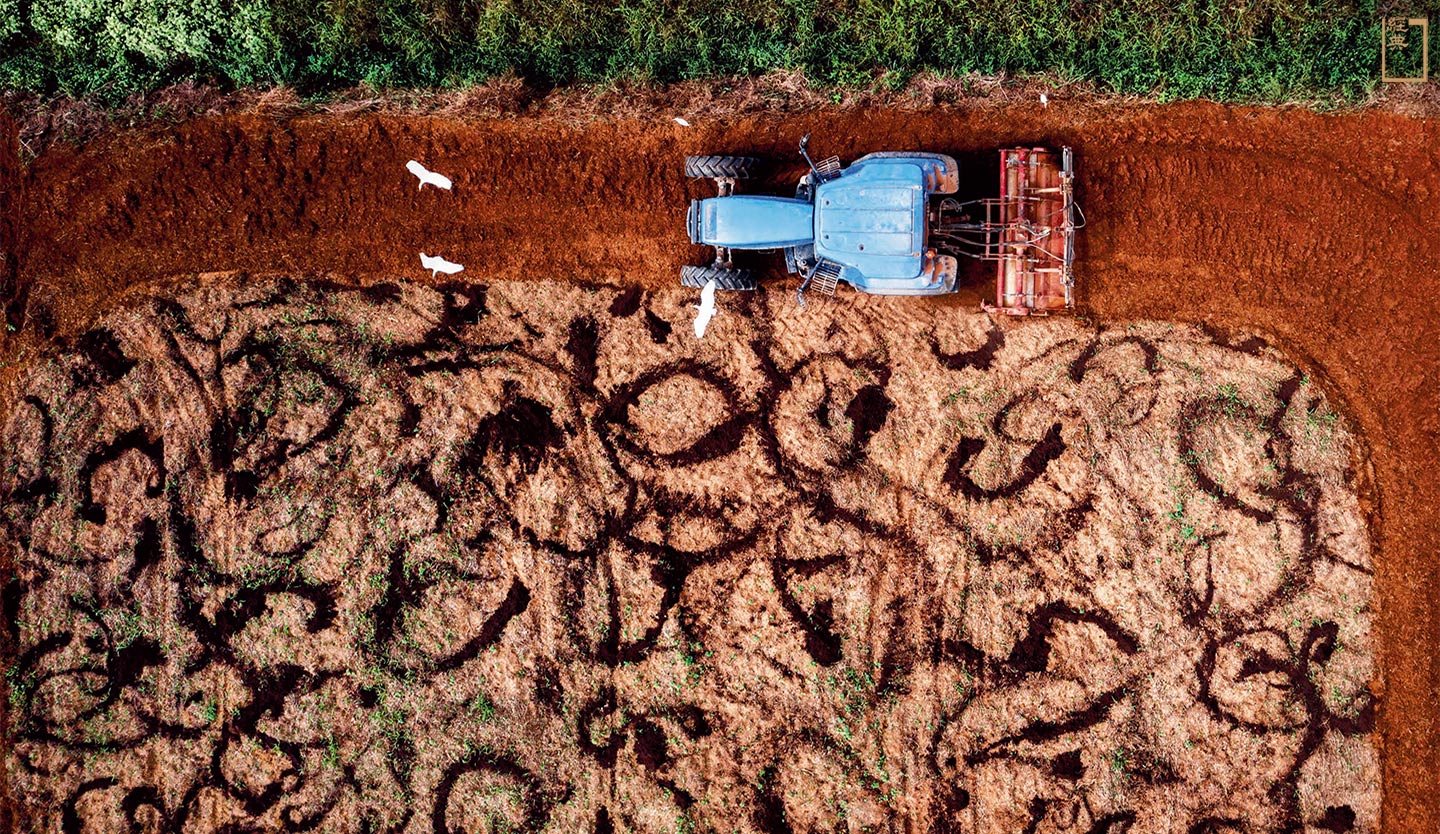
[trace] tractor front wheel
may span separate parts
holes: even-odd
[[[733,291],[752,291],[757,289],[758,283],[752,271],[744,269],[729,269],[713,265],[701,266],[686,265],[681,268],[681,282],[684,287],[703,288],[709,281],[714,280],[718,289]]]
[[[687,177],[717,179],[721,178],[742,179],[751,178],[760,161],[756,158],[736,156],[707,155],[703,156],[687,156],[685,160],[685,173]]]

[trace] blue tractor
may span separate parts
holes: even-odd
[[[687,224],[691,242],[715,247],[716,257],[710,265],[682,267],[683,285],[700,288],[713,281],[719,290],[756,290],[758,283],[754,271],[735,266],[731,253],[737,250],[780,250],[789,273],[802,275],[800,289],[832,294],[841,281],[863,292],[886,295],[936,295],[956,290],[959,253],[997,262],[997,303],[986,308],[1021,315],[1072,309],[1074,245],[1078,211],[1073,198],[1073,160],[1068,147],[1059,155],[1040,147],[1002,150],[1000,197],[962,202],[950,198],[959,188],[959,166],[953,157],[934,153],[886,152],[868,154],[843,167],[835,156],[816,164],[807,152],[808,134],[800,143],[800,153],[809,167],[792,197],[735,194],[736,181],[752,177],[760,164],[756,158],[731,156],[687,156],[686,176],[715,180],[719,196],[690,202]]]

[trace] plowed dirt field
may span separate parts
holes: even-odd
[[[612,295],[628,287],[650,292],[673,286],[678,267],[701,256],[685,241],[680,213],[688,197],[703,195],[707,184],[690,183],[680,173],[680,160],[686,153],[735,151],[789,161],[795,142],[806,131],[813,132],[812,147],[848,159],[866,151],[912,148],[953,153],[975,176],[966,187],[985,194],[994,178],[994,148],[1013,144],[1070,144],[1078,150],[1082,187],[1080,195],[1090,222],[1081,240],[1081,301],[1101,326],[1100,335],[1068,338],[1115,340],[1131,320],[1192,322],[1203,327],[1178,337],[1182,345],[1202,339],[1210,348],[1170,347],[1183,352],[1230,351],[1239,357],[1225,371],[1237,377],[1216,382],[1244,394],[1244,408],[1225,416],[1260,419],[1260,411],[1281,421],[1291,399],[1261,396],[1265,387],[1293,377],[1283,370],[1248,368],[1259,343],[1236,332],[1259,334],[1293,364],[1309,374],[1292,378],[1316,382],[1331,406],[1343,415],[1356,440],[1347,473],[1325,475],[1319,468],[1305,477],[1343,481],[1360,497],[1353,510],[1370,523],[1367,560],[1374,565],[1373,653],[1378,657],[1378,670],[1369,678],[1378,706],[1376,749],[1383,774],[1380,819],[1386,832],[1427,832],[1440,815],[1440,667],[1434,657],[1440,643],[1436,597],[1440,597],[1440,479],[1433,460],[1440,449],[1440,233],[1432,225],[1440,207],[1440,123],[1377,112],[1324,116],[1299,110],[1250,110],[1199,104],[1124,107],[1035,105],[933,111],[810,111],[802,114],[749,114],[721,123],[696,120],[695,128],[676,126],[665,114],[652,119],[569,123],[552,119],[511,118],[476,122],[410,116],[304,117],[279,123],[254,116],[229,116],[178,127],[113,134],[77,148],[57,146],[21,169],[13,145],[0,167],[4,179],[4,291],[8,324],[19,334],[8,338],[7,358],[25,343],[28,357],[38,337],[51,343],[54,362],[89,357],[75,373],[92,375],[87,384],[111,385],[106,363],[130,358],[145,340],[220,339],[210,324],[191,322],[200,337],[175,329],[184,309],[197,309],[222,317],[233,301],[272,279],[224,278],[199,282],[213,294],[215,286],[232,286],[226,298],[189,296],[154,313],[136,313],[154,296],[177,298],[194,291],[197,273],[278,272],[305,278],[374,284],[399,279],[426,281],[418,266],[418,251],[436,252],[467,265],[460,277],[477,283],[528,280],[610,285]],[[1031,697],[999,688],[982,696],[1009,700],[995,707],[998,716],[1030,697],[1030,717],[1051,725],[1029,737],[1023,721],[1009,735],[975,737],[972,727],[933,743],[934,749],[958,755],[959,767],[996,767],[996,750],[1009,765],[1042,769],[1038,757],[1046,757],[1044,775],[1027,797],[1011,796],[993,786],[1016,784],[1017,775],[996,777],[966,801],[990,797],[997,804],[1046,796],[1045,780],[1067,780],[1074,771],[1067,751],[1043,746],[1055,738],[1046,734],[1067,716],[1085,714],[1099,703],[1107,710],[1124,701],[1117,715],[1168,715],[1139,703],[1143,698],[1105,687],[1120,680],[1132,685],[1134,672],[1165,666],[1149,657],[1134,627],[1080,607],[1046,609],[1037,615],[1038,603],[1024,607],[1028,613],[986,644],[983,638],[966,638],[979,646],[971,659],[925,655],[929,664],[944,661],[951,666],[926,681],[926,687],[970,663],[990,670],[988,681],[1010,681],[1005,675],[1026,673],[1022,645],[1052,647],[1051,664],[1078,640],[1077,658],[1115,657],[1117,666],[1055,693],[1036,689]],[[592,592],[612,600],[612,610],[655,612],[636,623],[664,623],[666,606],[675,606],[669,584],[678,569],[635,560],[659,545],[687,550],[753,546],[745,513],[709,533],[714,542],[667,543],[662,525],[648,533],[640,511],[666,516],[655,495],[669,495],[681,486],[663,482],[637,504],[622,495],[623,507],[607,508],[602,496],[595,511],[596,519],[522,518],[522,525],[556,538],[560,549],[582,547],[562,534],[622,520],[639,525],[615,551],[603,554],[608,566],[586,576],[604,586]],[[887,805],[867,793],[859,798],[838,793],[829,800],[787,806],[787,797],[796,790],[787,781],[847,784],[847,779],[871,785],[866,790],[884,796],[877,755],[916,748],[893,738],[846,738],[866,763],[865,777],[846,770],[847,765],[813,751],[833,749],[821,738],[790,752],[794,760],[768,766],[740,758],[708,754],[713,778],[756,778],[749,766],[758,765],[759,784],[751,784],[751,805],[734,812],[757,825],[784,817],[799,831],[830,823],[826,814],[843,805],[852,809],[848,825],[857,826],[884,818]],[[703,754],[715,722],[702,726],[683,710],[616,705],[616,694],[601,677],[583,669],[580,678],[560,681],[595,697],[578,705],[589,711],[586,738],[591,747],[613,758],[609,744],[626,750],[627,764],[644,777],[615,783],[656,791],[671,798],[694,796],[674,789],[686,778],[676,764],[686,749]],[[529,782],[534,767],[518,765],[485,747],[445,758],[441,751],[410,750],[420,778],[435,780],[429,795],[455,796],[455,783],[480,780],[461,791],[465,796],[492,797],[507,790],[517,797],[514,807],[460,799],[448,810],[444,803],[424,810],[439,831],[460,818],[449,815],[511,814],[521,825],[544,809],[568,805],[548,787],[566,780]],[[850,610],[841,599],[844,582],[825,578],[840,563],[824,563],[825,554],[815,555],[816,565],[768,561],[769,582],[742,594],[744,600],[775,594],[775,617],[791,617],[804,646],[790,647],[817,662],[827,657],[826,634],[842,642],[863,633],[868,641],[881,639],[862,603]],[[1323,746],[1319,740],[1306,761],[1339,762],[1335,773],[1349,774],[1352,781],[1315,769],[1258,773],[1254,797],[1270,796],[1271,806],[1238,789],[1235,802],[1273,814],[1261,820],[1262,827],[1285,828],[1301,822],[1331,829],[1368,828],[1375,825],[1363,793],[1332,805],[1308,805],[1299,784],[1358,784],[1366,768],[1363,756]],[[777,404],[759,435],[771,452],[757,455],[780,489],[812,489],[811,480],[831,467],[861,467],[861,456],[849,456],[888,429],[856,418],[882,408],[879,400],[858,405],[847,424],[828,416],[849,433],[844,438],[795,436],[821,423],[816,411],[793,427],[783,425],[785,409],[803,404]],[[223,639],[205,635],[197,649],[151,645],[133,638],[132,665],[109,671],[141,682],[157,649],[173,664],[176,656],[211,659],[222,643],[226,651],[246,653],[252,666],[263,653],[241,630],[251,620],[273,619],[266,627],[324,631],[324,599],[297,592],[294,608],[265,607],[263,592],[246,594],[242,586],[221,595],[234,609],[206,609],[201,595],[191,616],[214,626],[235,627]],[[1201,674],[1194,684],[1201,695],[1217,702],[1216,709],[1264,737],[1256,728],[1294,726],[1323,736],[1327,721],[1364,720],[1335,705],[1299,699],[1303,712],[1287,716],[1283,704],[1266,713],[1265,691],[1252,678],[1267,680],[1268,687],[1316,680],[1302,667],[1255,666],[1209,654],[1213,674],[1232,674],[1217,690]],[[1003,489],[1006,477],[1025,478],[1028,444],[1059,454],[1055,444],[1078,449],[1080,443],[1063,431],[1053,439],[1039,422],[1012,431],[1016,461],[990,463],[1002,471],[987,481],[980,448],[961,444],[936,460],[952,460],[961,449],[970,448],[953,473],[947,463],[909,484],[883,462],[850,485],[822,478],[827,489],[895,488],[894,481],[922,496],[937,484],[965,495],[965,488]],[[349,780],[364,779],[383,765],[363,760],[363,752],[377,746],[392,750],[400,735],[287,738],[268,764],[251,756],[256,772],[239,773],[261,791],[241,809],[211,808],[207,819],[264,819],[271,779],[278,793],[299,786],[287,771],[310,773],[302,767],[300,750],[341,759],[354,753]],[[491,644],[506,622],[489,620],[473,623],[475,635],[459,628],[452,635],[439,623],[414,626],[429,635],[413,645],[402,634],[358,636],[354,645],[383,658],[385,674],[402,675],[411,666],[433,669]],[[542,422],[532,419],[540,407],[577,432],[585,421],[583,410],[564,405],[573,390],[556,388],[549,401],[533,399],[528,419],[496,417],[492,445],[480,444],[476,466],[484,469],[485,455],[502,449],[522,462],[521,471],[492,473],[504,503],[515,498],[509,491],[541,488],[543,456],[526,463],[524,448],[564,449],[568,436],[515,438],[515,425]],[[624,470],[634,457],[660,460],[691,447],[695,427],[667,423],[663,413],[647,415],[642,407],[625,415],[631,427],[607,444],[616,459],[579,461],[574,466]],[[866,666],[854,667],[851,678],[841,669],[831,679],[818,675],[813,692],[802,679],[787,684],[795,689],[775,696],[781,715],[807,697],[834,701],[828,707],[843,724],[848,716],[869,719],[885,695],[879,679],[865,679]],[[946,355],[982,363],[985,339],[974,343],[943,335],[944,317],[953,315],[958,322],[968,321],[958,306],[973,296],[885,308],[896,332],[923,322],[934,334],[933,362]],[[834,380],[817,364],[817,381],[795,380],[791,398],[818,397],[814,408],[823,408],[822,390],[832,390],[843,381],[855,388],[835,408],[845,411],[871,385],[886,385],[856,373],[853,364],[872,376],[888,366],[858,346],[828,347],[844,366]],[[354,602],[391,623],[405,623],[409,607],[424,609],[428,587],[401,569],[373,591],[377,597]],[[212,748],[212,780],[220,779],[234,798],[238,764],[225,759],[228,746],[252,742],[258,732],[269,732],[264,704],[238,704],[238,717],[223,744]],[[249,438],[259,459],[286,459],[314,430],[326,431],[324,408],[293,417],[274,432]],[[646,630],[607,637],[600,620],[570,640],[613,669],[627,650],[674,636]],[[1313,661],[1316,647],[1329,659],[1334,636],[1308,630],[1289,635],[1282,625],[1267,626],[1258,609],[1247,609],[1247,626],[1276,628],[1274,648],[1262,637],[1247,649],[1250,660],[1281,654],[1286,635],[1304,646],[1305,663]],[[41,364],[5,368],[4,377],[17,384],[6,394],[8,425],[20,426],[5,446],[17,450],[38,443],[25,420],[46,422],[17,411]],[[900,810],[887,806],[917,823],[968,820],[958,798],[928,792],[905,782],[907,800],[918,804]],[[884,516],[861,523],[842,512],[845,500],[825,512],[820,535],[836,538],[831,550],[843,550],[846,536],[864,534],[865,523],[881,524],[887,531],[916,523],[914,518]],[[605,303],[608,314],[633,304],[651,339],[650,328],[683,327],[683,317],[669,315],[681,303],[673,294]],[[1152,807],[1187,794],[1173,786],[1204,779],[1203,774],[1156,769],[1153,762],[1114,762],[1117,772],[1144,772],[1159,780],[1149,786]],[[499,583],[493,601],[486,591],[471,601],[503,621],[515,613],[514,587],[476,567],[476,576],[448,575],[434,581]],[[160,495],[152,496],[145,463],[148,433],[132,438],[136,445],[119,450],[125,463],[108,467],[107,481],[134,476],[147,501],[164,502]],[[1114,799],[1113,786],[1092,781],[1103,762],[1084,757],[1080,761],[1093,802],[1084,809],[1090,820],[1139,806],[1105,805],[1099,798]],[[417,158],[455,178],[454,194],[415,190],[414,181],[403,172],[406,159]],[[890,556],[862,562],[866,568],[851,576],[871,584],[873,602],[904,594],[895,576],[864,573],[888,570]],[[753,413],[727,399],[733,395],[715,380],[691,391],[683,385],[668,393],[697,408],[718,397],[723,410]],[[188,712],[163,717],[177,733],[208,739],[203,728],[212,704],[202,699]],[[547,364],[544,373],[560,374],[579,392],[616,390],[608,386],[627,384],[620,372],[614,379],[576,377],[573,367]],[[1060,810],[1046,806],[1021,808],[1017,827],[1024,827],[1028,818],[1066,827],[1086,818],[1074,807],[1066,824]],[[93,639],[75,642],[106,657],[118,657],[116,623],[91,628]],[[625,573],[650,571],[656,587],[624,602]],[[168,815],[181,803],[146,797],[131,801],[128,812]],[[318,373],[307,385],[321,395],[350,386],[363,391],[364,384]],[[923,689],[910,690],[921,706],[904,706],[906,720],[927,721],[924,704],[946,702]],[[702,630],[725,610],[728,617],[754,614],[758,623],[768,622],[763,602],[749,614],[728,602],[695,626]],[[920,780],[921,766],[885,758],[882,775]],[[315,807],[326,804],[327,791],[341,791],[346,783],[338,776],[333,782],[307,782]],[[358,807],[379,822],[396,820],[398,801]],[[9,790],[12,809],[19,793],[35,797],[34,774],[25,777],[23,787],[12,769]],[[90,708],[58,694],[48,705],[61,710],[45,720],[64,722],[64,711]],[[107,336],[78,337],[122,307],[132,319],[105,321]],[[120,413],[148,414],[119,394],[101,404]],[[727,443],[746,441],[740,424],[709,428]],[[1055,588],[1056,577],[1012,577],[1017,587]],[[480,714],[504,706],[503,694],[466,703]],[[536,293],[533,300],[581,307],[595,300],[566,302],[563,293]],[[259,485],[245,482],[219,485],[222,496],[253,493]],[[740,379],[738,391],[771,390],[774,380]],[[754,535],[783,540],[784,520],[770,522]],[[844,295],[823,313],[844,325],[843,305],[856,302]],[[282,303],[293,306],[296,321],[310,313],[302,292]],[[520,319],[538,327],[561,319],[523,310]],[[279,822],[293,827],[314,810],[297,807]],[[1150,610],[1112,597],[1103,611]],[[69,587],[56,598],[69,606],[90,600]],[[737,308],[728,313],[737,317],[751,311],[762,323],[777,315],[758,308]],[[747,668],[742,646],[723,659],[734,668]],[[273,668],[302,675],[295,661],[271,658]],[[237,529],[235,521],[212,520],[204,529],[214,532]],[[787,162],[773,174],[779,184],[800,170]],[[915,409],[920,401],[896,397],[896,415]],[[885,620],[892,632],[906,618],[904,605]],[[493,401],[515,404],[515,391],[497,388]],[[631,432],[649,438],[644,449],[625,447]],[[91,462],[80,444],[70,447],[80,469]],[[1146,324],[1145,343],[1164,343],[1161,332]],[[918,636],[906,637],[915,653],[933,649]],[[408,791],[410,771],[390,774],[396,785]],[[580,794],[609,788],[572,779]],[[693,819],[735,820],[719,810],[709,817],[695,809]],[[1329,609],[1313,614],[1320,622],[1337,622],[1338,615]],[[207,499],[203,491],[184,497],[203,510]],[[80,675],[74,684],[81,691],[101,685]],[[293,531],[279,534],[273,549],[284,551]],[[657,802],[616,803],[616,808],[659,807]],[[874,312],[855,312],[877,334]],[[1170,392],[1177,402],[1200,398],[1199,393]],[[625,819],[625,826],[648,827],[661,822]],[[749,582],[739,573],[716,577],[716,581]],[[436,321],[447,307],[439,301],[413,302],[436,307]],[[616,483],[653,476],[621,472]],[[337,645],[330,660],[343,662],[346,645]],[[726,506],[716,493],[704,505],[708,509]],[[1216,754],[1215,761],[1238,762],[1238,753]],[[711,472],[709,484],[722,492],[724,479]],[[245,373],[265,375],[252,357]],[[92,496],[75,509],[94,514]],[[486,420],[488,405],[465,412]],[[932,762],[936,767],[958,767],[943,756]],[[450,773],[441,761],[468,762]],[[1203,637],[1195,643],[1203,661],[1208,651]],[[406,361],[444,361],[444,357],[406,357]],[[884,653],[876,648],[877,675],[884,666]],[[57,729],[50,730],[60,741],[77,742]],[[546,610],[539,595],[527,610]],[[801,655],[779,660],[800,668]],[[224,682],[211,682],[212,693],[227,690]],[[1176,677],[1172,694],[1188,692]],[[815,334],[816,341],[834,340],[828,331]],[[1002,829],[1008,823],[1000,817],[986,818]],[[745,724],[740,714],[728,716],[736,727]],[[755,703],[754,694],[727,703]],[[242,388],[250,383],[240,376],[229,381]],[[206,369],[194,369],[203,389]],[[791,438],[796,444],[787,458],[784,444]],[[90,784],[91,793],[103,793],[107,786]],[[165,427],[185,437],[186,426]],[[326,699],[323,680],[313,692]],[[100,371],[85,370],[100,356]],[[601,827],[601,819],[586,816],[586,823]],[[7,596],[7,623],[15,623]],[[1323,418],[1321,407],[1302,410]],[[684,685],[689,680],[682,671],[674,681]],[[320,710],[315,704],[301,704],[302,711]],[[673,647],[684,665],[684,646]],[[179,534],[164,527],[167,542]],[[918,410],[908,423],[924,422]],[[1071,500],[1057,487],[1057,501]],[[1013,338],[1060,339],[1058,335]],[[1091,473],[1100,462],[1079,467]],[[767,672],[788,680],[776,667]],[[1243,388],[1245,379],[1253,379],[1253,389]],[[605,484],[605,475],[596,475],[595,484]],[[1059,621],[1053,637],[1045,630]],[[540,339],[534,332],[516,339]],[[1012,325],[994,332],[1015,333]],[[1321,580],[1321,591],[1336,586]],[[155,354],[173,358],[169,348]]]

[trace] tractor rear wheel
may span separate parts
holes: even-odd
[[[704,156],[687,156],[685,160],[685,173],[688,178],[722,178],[745,179],[751,178],[760,161],[753,157],[710,155]]]
[[[752,291],[757,289],[758,283],[752,271],[747,269],[728,269],[714,265],[700,266],[686,265],[681,268],[681,284],[686,287],[703,288],[712,278],[716,283],[717,289],[733,291]]]

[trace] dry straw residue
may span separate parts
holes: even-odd
[[[6,559],[4,660],[14,741],[4,758],[22,818],[38,830],[125,830],[129,820],[166,829],[484,830],[1037,831],[1377,830],[1380,804],[1370,546],[1350,471],[1354,443],[1316,385],[1263,343],[1152,323],[1096,332],[1070,320],[997,327],[982,315],[850,295],[801,313],[783,293],[726,299],[704,342],[689,337],[690,295],[552,285],[334,287],[277,280],[219,279],[115,314],[33,371],[5,425],[0,477]]]

